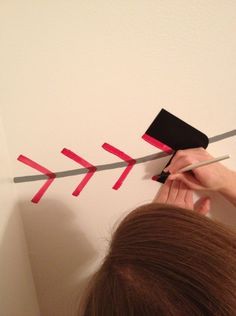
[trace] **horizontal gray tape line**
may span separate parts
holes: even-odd
[[[81,169],[76,169],[53,173],[57,176],[55,177],[58,178],[72,176],[87,173],[89,169],[85,168],[79,168]],[[24,176],[12,178],[15,183],[26,182],[49,179],[48,178],[47,176],[42,174],[43,175],[38,175]],[[159,152],[161,153],[158,153],[142,157],[135,159],[137,164],[158,159],[170,155],[164,152]],[[127,166],[127,162],[123,161],[121,162],[113,163],[94,166],[97,168],[97,171],[120,168]],[[236,129],[231,131],[221,134],[209,138],[209,143],[213,143],[224,139],[232,137],[236,135]]]

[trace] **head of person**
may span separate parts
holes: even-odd
[[[236,232],[223,224],[192,211],[164,204],[151,203],[137,208],[124,218],[113,235],[108,253],[99,269],[92,278],[82,300],[79,315],[84,316],[190,316],[210,315],[231,316],[236,315]]]

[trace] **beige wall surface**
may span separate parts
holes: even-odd
[[[17,201],[12,183],[12,175],[10,175],[9,159],[7,150],[6,141],[1,120],[0,121],[0,206],[0,288],[0,315],[5,316],[40,316],[33,278],[29,259],[27,246],[23,229],[22,222],[17,205]]]
[[[1,49],[0,53],[1,69],[0,77],[2,118],[5,126],[10,162],[14,177],[33,175],[40,173],[16,160],[21,153],[54,172],[81,168],[78,164],[60,153],[63,148],[68,148],[94,165],[107,164],[121,160],[100,147],[106,141],[134,158],[153,154],[159,151],[140,138],[162,107],[199,129],[210,137],[235,130],[236,106],[235,84],[236,80],[236,1],[196,1],[190,0],[168,1],[107,1],[103,0],[79,1],[48,0],[44,1],[1,1],[0,9]],[[160,184],[150,180],[151,176],[161,170],[168,159],[163,158],[158,160],[135,165],[133,169],[119,190],[115,191],[112,187],[122,172],[121,168],[96,172],[78,197],[71,195],[85,174],[55,179],[38,204],[29,202],[43,184],[45,180],[10,184],[18,193],[16,205],[21,211],[41,314],[45,316],[73,315],[79,297],[90,271],[94,269],[105,253],[111,233],[116,222],[136,206],[151,201]],[[224,162],[228,167],[236,168],[236,136],[209,144],[208,150],[214,156],[231,153],[231,159]],[[236,210],[218,196],[214,196],[211,216],[236,227]]]

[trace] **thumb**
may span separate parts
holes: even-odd
[[[199,199],[194,205],[194,210],[201,214],[206,215],[207,215],[208,212],[209,214],[210,206],[210,202],[211,202],[209,197],[203,197]]]

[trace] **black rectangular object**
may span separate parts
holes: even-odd
[[[168,148],[174,150],[174,152],[181,149],[184,149],[200,147],[207,148],[209,141],[208,137],[203,133],[185,122],[164,109],[162,109],[156,117],[142,138],[149,142],[153,145],[167,152],[169,152]],[[169,173],[162,172],[157,178],[157,181],[164,183],[168,177]],[[171,160],[170,160],[165,167],[169,165]]]
[[[150,126],[147,130],[145,134],[146,134],[155,139],[161,142],[175,150],[200,147],[207,148],[209,141],[208,137],[203,133],[185,122],[164,109],[162,109],[156,117]]]

